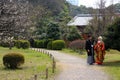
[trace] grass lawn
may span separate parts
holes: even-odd
[[[104,62],[103,66],[99,67],[102,69],[107,73],[110,75],[112,75],[110,76],[114,79],[112,80],[120,80],[120,52],[116,50],[109,50],[111,51],[106,51],[105,59]],[[70,49],[63,49],[62,52],[74,55],[79,57],[86,58],[87,56],[86,55],[86,51],[83,50],[82,53],[84,54],[80,55],[81,54],[77,53],[74,51]]]
[[[36,80],[41,80],[42,77],[42,80],[45,78],[45,71],[47,67],[48,69],[49,77],[51,77],[55,74],[52,73],[52,61],[48,55],[40,53],[40,52],[35,51],[27,49],[27,50],[22,49],[18,49],[14,48],[11,50],[7,49],[9,48],[4,48],[0,47],[0,80],[33,80],[30,78],[33,78],[35,74],[37,74],[39,79]],[[23,54],[25,58],[25,63],[18,69],[13,70],[7,69],[4,67],[2,59],[5,54],[10,52],[18,52]]]
[[[108,73],[115,79],[112,80],[120,80],[120,52],[115,50],[109,50],[111,51],[106,51],[105,61],[104,62],[103,69]]]

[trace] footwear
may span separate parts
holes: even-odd
[[[97,62],[94,64],[101,65],[103,64],[99,62]]]
[[[93,63],[89,63],[89,65],[93,65]]]

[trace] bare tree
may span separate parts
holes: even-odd
[[[105,32],[106,20],[106,6],[105,8],[106,1],[104,0],[100,0],[100,3],[97,5],[99,6],[98,13],[98,31],[99,35],[101,35]]]
[[[7,40],[8,37],[18,37],[22,36],[23,37],[27,36],[27,32],[29,28],[30,24],[30,20],[28,14],[29,16],[29,6],[27,1],[23,0],[4,0],[0,1],[0,39],[4,40],[5,39]]]
[[[12,40],[16,38],[17,39],[22,38],[26,39],[24,38],[28,38],[28,34],[31,23],[31,21],[29,17],[29,6],[27,1],[25,0],[0,0],[0,38],[1,42],[3,41],[9,43],[10,48],[11,50]]]
[[[92,33],[93,33],[93,36],[98,37],[100,35],[104,35],[106,32],[107,26],[111,24],[113,22],[114,12],[114,7],[111,5],[112,6],[107,8],[106,5],[106,1],[104,0],[99,0],[98,4],[97,2],[98,8],[93,11],[93,18],[89,23],[89,27],[86,27],[88,28],[84,30],[87,30]],[[112,1],[111,2],[112,4]]]

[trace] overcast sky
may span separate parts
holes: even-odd
[[[78,0],[79,2],[78,1],[79,5],[84,5],[88,7],[97,7],[97,3],[101,0]],[[112,0],[105,0],[106,2],[106,6],[110,5]],[[113,0],[114,5],[116,3],[120,3],[120,0]]]

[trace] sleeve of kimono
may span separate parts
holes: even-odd
[[[94,50],[98,49],[97,48],[97,44],[94,45]]]
[[[102,51],[106,50],[105,49],[105,46],[103,42],[102,44]]]

